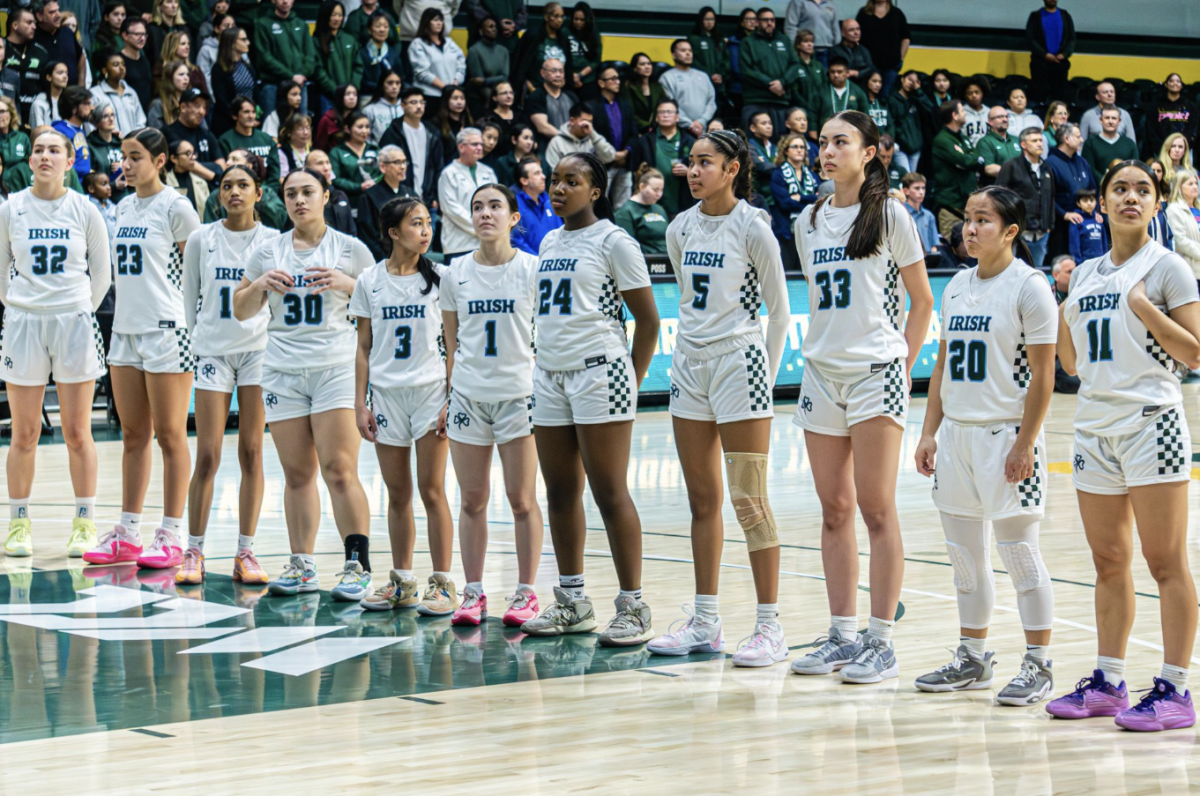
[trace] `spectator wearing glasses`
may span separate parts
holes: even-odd
[[[773,11],[763,7],[758,14],[758,26],[754,36],[743,43],[740,56],[740,64],[744,89],[743,124],[755,113],[765,112],[771,115],[774,128],[780,131],[784,128],[788,103],[788,80],[795,72],[798,61],[792,41],[776,31],[776,21]]]
[[[461,130],[457,136],[458,158],[448,164],[442,172],[438,182],[438,203],[442,218],[440,239],[444,256],[447,261],[478,248],[479,242],[472,223],[471,198],[479,187],[496,181],[495,172],[488,166],[479,162],[483,155],[482,131],[468,127]]]
[[[870,52],[861,42],[862,29],[857,20],[852,18],[848,18],[841,21],[841,43],[830,50],[830,57],[839,56],[846,60],[849,72],[849,78],[865,88],[865,80],[863,76],[870,71],[877,71],[872,59]]]
[[[1018,156],[1022,153],[1017,138],[1009,133],[1009,116],[1006,108],[996,105],[989,109],[988,122],[989,130],[976,145],[975,152],[983,168],[980,182],[981,186],[993,184],[1004,163]]]
[[[541,72],[542,85],[526,97],[525,110],[538,136],[539,148],[544,152],[563,125],[568,121],[570,109],[578,103],[576,95],[565,88],[566,80],[566,71],[562,61],[555,59],[549,59],[543,64]]]
[[[597,132],[611,144],[614,150],[613,162],[608,167],[610,200],[615,209],[629,199],[632,188],[631,172],[629,168],[630,149],[637,135],[637,131],[633,108],[620,91],[621,81],[618,70],[610,66],[601,69],[597,81],[600,91],[600,97],[586,104],[593,113],[593,123]]]
[[[404,182],[407,176],[408,158],[398,146],[390,145],[379,150],[378,164],[382,177],[375,185],[363,192],[358,202],[357,215],[358,237],[368,246],[376,260],[386,259],[388,253],[384,249],[379,228],[379,213],[383,206],[392,199],[405,198],[418,199],[415,191]]]
[[[631,150],[629,162],[630,168],[635,174],[644,162],[664,174],[664,191],[660,203],[672,217],[695,204],[686,182],[690,151],[696,140],[690,133],[678,127],[678,108],[674,100],[668,98],[660,101],[656,109],[656,128],[636,139]]]
[[[130,16],[122,23],[121,34],[123,45],[121,53],[125,63],[125,80],[138,96],[143,110],[146,111],[153,99],[153,89],[152,66],[149,58],[144,51],[147,40],[147,24],[139,17]]]
[[[520,99],[536,88],[538,70],[549,60],[557,60],[564,69],[564,87],[572,71],[571,50],[569,38],[563,27],[565,17],[562,5],[557,2],[549,2],[543,8],[543,24],[520,37],[515,53],[512,57],[512,72],[510,79]]]
[[[393,121],[380,139],[380,146],[396,145],[401,149],[409,162],[405,182],[423,201],[436,207],[438,179],[443,167],[443,154],[440,134],[436,128],[422,120],[426,110],[426,100],[420,89],[411,86],[400,93],[404,116]]]

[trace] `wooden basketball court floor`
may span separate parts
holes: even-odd
[[[786,663],[763,670],[735,670],[725,654],[677,660],[598,648],[595,635],[532,640],[492,619],[470,632],[407,611],[371,616],[328,599],[343,557],[327,503],[317,556],[324,592],[280,599],[234,585],[228,577],[236,538],[237,470],[233,435],[228,437],[207,547],[210,576],[204,588],[176,592],[172,578],[124,567],[82,569],[62,553],[72,508],[62,445],[42,446],[33,500],[36,557],[0,560],[0,794],[205,792],[558,794],[765,793],[880,794],[1180,794],[1200,791],[1200,759],[1193,729],[1151,736],[1122,732],[1108,720],[1052,722],[1041,707],[997,708],[990,692],[933,695],[916,692],[912,679],[946,661],[957,641],[954,586],[928,484],[910,466],[925,407],[917,398],[906,431],[898,498],[907,558],[903,613],[894,633],[902,677],[880,685],[852,686],[790,674]],[[1093,573],[1069,476],[1074,397],[1055,395],[1047,427],[1051,469],[1042,544],[1055,583],[1056,617],[1053,655],[1059,695],[1094,667]],[[639,413],[628,480],[645,529],[645,593],[662,633],[693,595],[686,498],[666,411]],[[826,630],[828,618],[818,542],[819,510],[799,430],[790,424],[794,403],[776,409],[769,487],[783,542],[781,616],[794,657]],[[721,603],[730,650],[751,626],[755,601],[742,535],[727,508]],[[1143,562],[1135,562],[1138,615],[1127,659],[1131,689],[1147,687],[1161,662],[1157,594]],[[514,548],[496,462],[493,478],[491,549],[484,583],[496,607],[516,584]],[[280,468],[268,435],[266,498],[255,550],[273,576],[287,562]],[[993,643],[1004,683],[1017,671],[1023,644],[1011,584],[999,573]],[[610,616],[616,583],[596,509],[589,503],[588,588],[603,622]],[[363,445],[360,470],[372,506],[373,564],[380,579],[389,567],[382,483],[372,449]],[[100,442],[100,525],[111,523],[119,509],[120,442]],[[537,587],[544,604],[557,577],[548,536]],[[422,512],[418,505],[418,577],[429,575]],[[144,514],[150,528],[160,513],[161,496],[153,485]],[[451,471],[446,484],[455,515],[458,495]],[[1192,560],[1200,565],[1200,536],[1193,530]],[[858,613],[865,627],[868,599],[862,591]],[[1195,407],[1197,386],[1186,385],[1187,401]]]

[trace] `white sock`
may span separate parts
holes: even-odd
[[[75,518],[94,520],[96,497],[83,498],[77,497],[75,501],[76,507]]]
[[[977,638],[962,636],[960,638],[960,644],[966,647],[969,654],[976,660],[982,660],[986,653],[986,638]]]
[[[584,574],[576,575],[559,575],[559,584],[560,588],[568,593],[575,599],[582,599],[586,596],[585,589]]]
[[[485,594],[483,586],[481,582],[468,582],[465,586],[464,591],[473,591],[482,596]]]
[[[516,590],[518,592],[524,591],[532,594],[535,592],[535,588],[533,584],[519,583]]]
[[[315,572],[315,558],[313,554],[296,554],[301,558],[307,569],[314,570]]]
[[[140,538],[140,524],[143,516],[139,513],[121,512],[120,517],[120,524],[125,527],[128,533],[134,537]]]
[[[1049,646],[1031,645],[1027,645],[1026,650],[1026,654],[1036,659],[1041,663],[1047,663],[1049,660]]]
[[[395,569],[394,572],[403,580],[415,580],[414,570],[410,569],[406,570],[400,569]]]
[[[642,600],[643,593],[641,588],[633,590],[629,590],[619,589],[619,597],[623,596],[632,598],[639,604]]]
[[[205,536],[203,535],[197,536],[188,534],[188,549],[193,549],[197,550],[203,555],[204,548]]]
[[[176,537],[180,536],[183,529],[183,519],[163,516],[159,527],[172,532]]]
[[[892,637],[892,632],[895,622],[892,620],[886,620],[871,616],[869,619],[868,634],[890,645]]]
[[[695,596],[694,605],[695,615],[705,623],[715,623],[719,618],[719,603],[717,595],[698,595]]]
[[[1111,683],[1114,687],[1118,687],[1124,681],[1125,661],[1121,659],[1099,656],[1096,668],[1102,671],[1107,681]]]
[[[1160,679],[1166,680],[1176,686],[1177,690],[1181,692],[1185,691],[1189,677],[1189,669],[1164,663],[1161,670]]]
[[[29,518],[29,514],[28,510],[30,499],[29,497],[22,499],[10,499],[9,505],[10,507],[10,519],[25,519]]]
[[[857,637],[858,629],[858,622],[856,616],[841,616],[831,615],[831,630],[836,630],[841,637],[848,640],[853,640]]]
[[[255,537],[239,534],[238,539],[238,550],[253,550]]]
[[[778,625],[778,603],[766,604],[758,603],[756,611],[756,624],[760,625],[764,624],[773,625]]]

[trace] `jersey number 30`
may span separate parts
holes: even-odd
[[[140,245],[133,245],[117,244],[116,249],[117,261],[117,275],[127,275],[135,276],[143,274],[143,253]]]
[[[67,256],[66,246],[56,245],[51,247],[41,246],[35,246],[31,248],[31,255],[34,261],[32,267],[32,274],[39,276],[44,276],[48,274],[65,273],[65,260]]]
[[[321,294],[310,294],[303,296],[294,293],[290,293],[283,296],[283,302],[286,311],[283,319],[285,324],[289,326],[296,326],[302,323],[309,325],[320,325],[322,321],[322,310],[323,300]]]
[[[825,271],[817,273],[815,277],[815,282],[820,292],[818,310],[824,310],[832,308],[844,309],[850,306],[851,298],[851,272],[846,269],[839,269],[833,272]]]

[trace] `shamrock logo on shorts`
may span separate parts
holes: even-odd
[[[680,397],[680,389],[676,385],[672,383],[670,387],[670,395],[672,399]]]
[[[464,426],[470,426],[470,417],[464,412],[457,412],[454,417],[453,422],[456,427],[461,429]]]
[[[1075,470],[1080,471],[1085,468],[1085,463],[1084,458],[1079,454],[1075,454],[1073,462],[1073,466]]]
[[[388,424],[386,417],[382,414],[377,414],[375,417],[377,424],[380,428],[387,428]]]
[[[800,405],[802,410],[806,412],[813,411],[813,403],[810,397],[806,396],[802,396]]]
[[[5,357],[4,362],[5,367],[10,369],[14,367],[13,360],[9,357]]]
[[[271,393],[267,393],[264,397],[264,402],[266,406],[270,407],[274,407],[279,403],[279,399],[275,394]]]
[[[204,364],[201,370],[201,376],[212,379],[216,374],[216,370],[215,365],[211,364]]]

